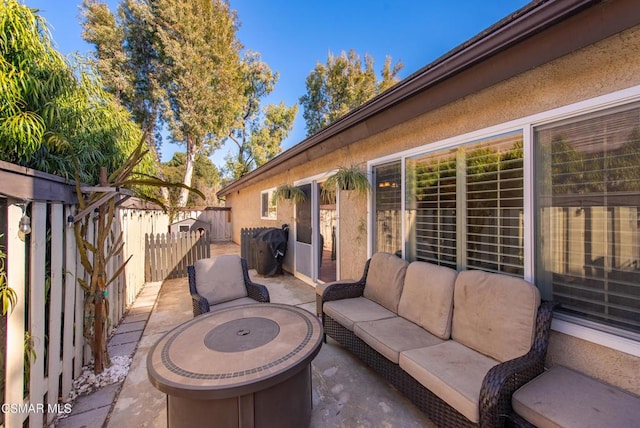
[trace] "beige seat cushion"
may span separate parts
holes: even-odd
[[[238,255],[222,255],[214,258],[198,260],[194,265],[196,277],[196,288],[199,294],[205,298],[212,305],[244,297],[248,295],[244,281],[241,259]]]
[[[401,317],[397,317],[373,321],[361,322],[356,323],[353,332],[366,343],[378,352],[394,363],[398,365],[400,352],[407,350],[421,348],[444,342],[442,340],[431,334],[419,326]]]
[[[386,253],[377,253],[372,256],[367,275],[363,296],[383,306],[392,312],[397,313],[401,293],[408,262],[392,254]]]
[[[401,352],[399,361],[400,367],[413,377],[420,383],[472,422],[479,423],[479,399],[482,382],[488,371],[495,366],[498,362],[482,354],[472,350],[456,342],[450,340],[440,344],[420,349]]]
[[[452,339],[501,362],[521,356],[528,352],[533,341],[537,311],[540,304],[540,295],[537,288],[525,280],[506,275],[489,273],[477,270],[460,272],[456,278],[454,294],[454,307],[452,325]]]
[[[398,308],[398,315],[424,328],[437,337],[449,340],[451,331],[451,322],[453,310],[453,297],[455,280],[458,273],[454,270],[446,267],[424,262],[411,262],[407,269],[402,292]]]
[[[359,322],[376,320],[395,317],[396,314],[376,303],[364,297],[352,298],[326,302],[323,307],[324,312],[343,326],[352,331],[355,323]]]
[[[540,427],[594,428],[605,427],[627,427],[640,426],[640,397],[603,383],[585,375],[562,366],[556,365],[516,391],[512,397],[512,403],[514,411],[530,423]]]

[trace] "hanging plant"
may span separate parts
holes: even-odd
[[[306,199],[306,194],[298,187],[287,184],[284,184],[277,187],[272,196],[272,199],[276,201],[289,200],[295,204],[304,202]]]
[[[336,191],[336,190],[353,191],[357,194],[363,196],[367,195],[370,189],[370,184],[366,173],[361,170],[357,165],[352,165],[348,167],[343,166],[339,167],[336,173],[328,178],[322,185],[322,198],[330,198]]]

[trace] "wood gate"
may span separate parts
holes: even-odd
[[[169,278],[176,278],[187,277],[187,266],[192,265],[198,260],[210,257],[210,237],[208,233],[192,232],[188,233],[159,234],[155,235],[145,234],[145,281],[162,281]]]

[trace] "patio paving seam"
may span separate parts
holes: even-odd
[[[147,284],[142,289],[120,322],[114,333],[108,342],[109,355],[113,357],[126,355],[133,358],[158,298],[160,287]],[[58,421],[55,426],[59,428],[81,428],[101,426],[106,427],[116,402],[124,384],[125,380],[105,386],[88,394],[79,396],[74,403],[71,414],[67,417]],[[143,304],[136,305],[142,298]],[[153,304],[148,303],[153,298]]]

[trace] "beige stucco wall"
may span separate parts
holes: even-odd
[[[239,242],[240,227],[279,226],[283,223],[293,224],[293,210],[289,203],[279,204],[277,221],[260,220],[259,208],[261,191],[278,185],[329,171],[341,165],[363,162],[534,114],[634,86],[640,83],[640,27],[636,27],[598,43],[536,68],[395,127],[335,151],[311,162],[259,183],[247,187],[227,197],[227,205],[232,207],[234,241]],[[568,336],[554,333],[549,352],[549,363],[561,363],[589,373],[616,385],[640,393],[638,378],[639,358]],[[342,278],[358,278],[366,258],[366,239],[360,239],[359,227],[366,219],[368,203],[363,199],[341,198],[339,206],[339,252]]]
[[[575,369],[588,375],[640,395],[640,358],[632,355],[561,333],[552,331],[549,350],[547,356],[547,366],[561,364]]]

